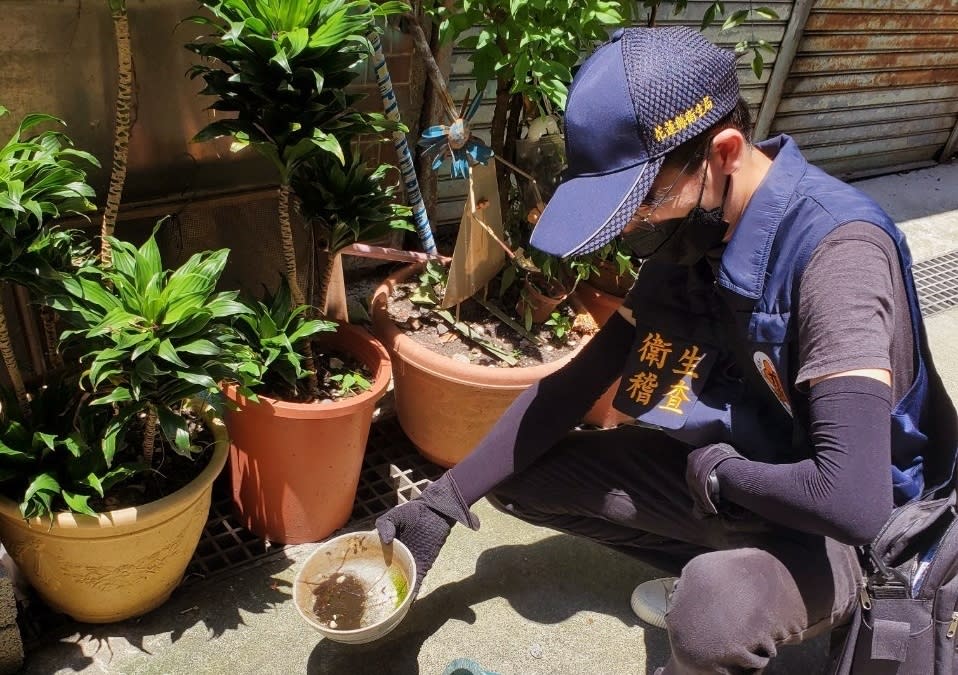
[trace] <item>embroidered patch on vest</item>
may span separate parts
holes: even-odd
[[[789,415],[793,416],[792,409],[788,395],[783,385],[776,369],[770,358],[764,353],[760,351],[756,351],[753,355],[753,361],[759,373],[770,389]]]
[[[716,350],[663,335],[658,330],[637,326],[636,341],[627,360],[613,405],[619,411],[635,418],[643,424],[668,429],[678,429],[683,426],[703,387],[717,354]]]

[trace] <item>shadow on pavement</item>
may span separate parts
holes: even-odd
[[[269,612],[290,599],[292,592],[291,583],[270,577],[295,563],[281,554],[255,566],[215,579],[206,584],[178,587],[166,604],[144,616],[121,622],[106,624],[88,624],[76,623],[61,615],[59,624],[51,628],[31,650],[28,645],[23,673],[48,673],[63,669],[79,672],[97,662],[107,666],[115,650],[126,653],[133,649],[147,655],[169,647],[169,643],[175,643],[189,630],[200,623],[206,627],[208,638],[212,640],[244,624],[243,614]]]
[[[425,641],[451,620],[474,625],[478,617],[472,607],[492,598],[503,597],[515,612],[527,620],[546,625],[558,624],[585,610],[615,618],[626,628],[639,623],[631,611],[628,598],[634,585],[654,575],[655,571],[614,551],[565,535],[556,535],[530,545],[505,545],[485,550],[477,559],[475,572],[467,578],[438,587],[416,601],[402,624],[380,641],[364,645],[348,645],[322,640],[312,652],[307,667],[308,674],[363,672],[403,673],[413,675],[419,673],[419,654]],[[649,663],[662,664],[668,655],[668,640],[664,631],[646,627],[645,647]],[[494,671],[496,664],[482,664]],[[503,634],[504,642],[512,638]],[[582,578],[582,570],[590,572]]]

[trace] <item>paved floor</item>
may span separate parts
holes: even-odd
[[[474,509],[484,524],[478,533],[456,527],[404,623],[381,642],[363,646],[345,646],[323,640],[297,616],[291,601],[291,584],[298,565],[315,545],[287,547],[280,557],[220,580],[178,591],[167,605],[141,619],[101,627],[71,626],[28,654],[25,673],[227,673],[234,675],[270,673],[324,673],[351,675],[382,673],[438,675],[453,658],[468,656],[501,675],[519,674],[648,673],[668,657],[666,633],[641,624],[632,614],[627,600],[634,585],[655,575],[655,571],[602,547],[509,518],[482,501]],[[958,249],[958,163],[920,171],[862,181],[858,185],[881,202],[907,232],[917,262]],[[958,396],[958,310],[954,308],[931,316],[926,322],[936,358],[954,398]],[[785,649],[770,672],[811,674],[822,670],[825,644],[820,641]]]

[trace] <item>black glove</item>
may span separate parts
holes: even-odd
[[[730,445],[723,443],[718,443],[695,449],[688,455],[686,471],[686,480],[693,503],[693,512],[696,517],[702,518],[717,515],[719,511],[719,486],[716,468],[723,462],[732,459],[745,459]]]
[[[413,593],[417,593],[423,579],[432,566],[454,523],[459,522],[474,530],[479,528],[479,519],[469,511],[451,474],[447,472],[425,489],[420,497],[390,509],[376,520],[376,527],[382,542],[389,545],[396,536],[409,549],[415,559],[417,567],[417,576]]]

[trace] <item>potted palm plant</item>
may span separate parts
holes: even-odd
[[[73,263],[75,232],[54,228],[50,223],[60,216],[85,213],[96,208],[90,201],[94,191],[86,182],[85,165],[99,166],[94,157],[75,148],[67,136],[55,129],[29,135],[36,126],[44,124],[63,125],[61,120],[45,114],[30,114],[25,117],[0,152],[0,289],[9,284],[20,284],[40,295],[50,290],[48,285],[56,276],[58,270]],[[30,409],[26,386],[11,342],[7,319],[0,302],[0,351],[21,413],[27,415]],[[54,366],[56,351],[55,341],[49,341],[46,348]],[[51,314],[44,315],[48,337],[53,331]],[[0,118],[8,113],[7,109],[0,106]]]
[[[408,10],[399,2],[372,3],[367,0],[292,0],[278,4],[246,0],[203,0],[210,15],[190,19],[212,29],[208,36],[186,46],[206,60],[189,71],[207,84],[202,93],[216,98],[210,109],[235,116],[213,122],[196,136],[196,141],[229,136],[236,151],[251,146],[271,161],[279,176],[279,222],[290,310],[282,314],[274,301],[259,307],[255,324],[246,327],[255,349],[265,328],[288,351],[272,364],[290,363],[294,352],[302,355],[302,369],[308,380],[306,397],[284,401],[280,391],[259,389],[254,399],[226,389],[236,408],[227,415],[232,439],[231,459],[234,505],[244,525],[270,542],[297,543],[322,539],[349,519],[375,403],[384,394],[390,377],[388,354],[367,331],[342,323],[335,330],[303,331],[301,308],[308,303],[297,274],[290,210],[298,198],[326,261],[319,296],[309,303],[325,307],[325,291],[335,255],[342,247],[376,229],[397,224],[397,212],[381,209],[382,171],[368,171],[351,145],[359,134],[381,134],[401,127],[381,114],[359,112],[355,106],[361,96],[347,90],[370,54],[369,33],[378,30],[376,19]],[[343,400],[329,401],[318,378],[330,349],[358,359],[372,383],[367,390]],[[312,337],[321,332],[314,349]]]
[[[229,446],[224,427],[208,403],[219,395],[221,381],[255,382],[262,367],[231,325],[236,316],[249,311],[233,294],[214,291],[227,257],[227,250],[197,254],[176,270],[164,270],[154,236],[139,248],[111,238],[112,267],[88,265],[59,277],[59,292],[48,300],[71,328],[63,334],[78,365],[39,387],[26,410],[4,405],[0,418],[0,537],[26,577],[50,606],[84,622],[110,622],[142,614],[165,602],[182,577],[207,519],[213,480],[225,464]]]

